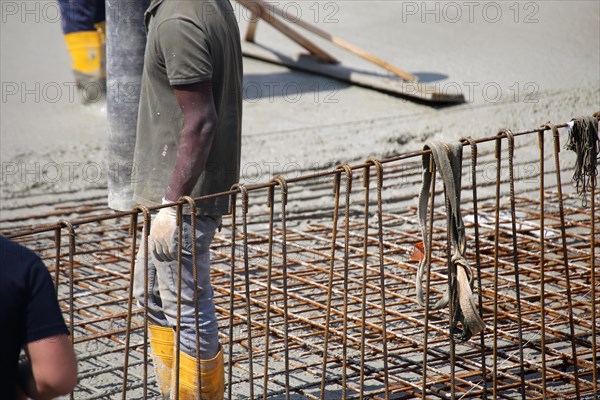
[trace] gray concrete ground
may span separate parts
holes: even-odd
[[[436,85],[443,91],[462,91],[469,102],[459,106],[436,108],[324,78],[245,58],[245,78],[243,176],[246,181],[255,182],[257,172],[265,178],[270,174],[293,169],[305,170],[375,156],[379,157],[420,148],[427,138],[439,136],[451,139],[467,134],[479,137],[493,134],[498,128],[507,127],[516,130],[535,127],[549,120],[563,122],[575,116],[592,113],[600,108],[600,4],[594,1],[478,2],[345,1],[287,1],[275,3],[293,18],[300,17],[371,52],[420,77],[421,81]],[[104,184],[104,160],[106,120],[103,104],[82,107],[73,91],[69,60],[62,37],[56,3],[49,1],[2,2],[0,74],[2,83],[1,126],[2,189],[4,200],[16,187],[22,195],[30,187],[79,189]],[[262,22],[257,31],[257,43],[292,55],[303,50]],[[314,39],[350,66],[385,74],[354,56],[342,52],[319,39]],[[236,5],[236,13],[243,32],[249,17],[247,11]]]
[[[282,171],[291,176],[373,156],[381,158],[402,152],[420,149],[425,141],[436,137],[451,140],[467,135],[478,138],[495,134],[498,129],[508,127],[515,131],[534,128],[550,120],[558,123],[600,110],[600,4],[596,1],[510,1],[490,2],[352,1],[305,0],[276,2],[293,18],[298,16],[401,67],[443,91],[461,90],[469,101],[459,106],[439,108],[245,58],[243,181],[250,183],[261,182]],[[66,200],[73,206],[106,192],[105,146],[107,122],[103,103],[83,107],[72,90],[73,81],[57,15],[58,8],[53,1],[2,1],[0,33],[0,80],[3,88],[0,109],[0,156],[1,166],[0,221],[24,211],[23,204],[43,203],[43,211]],[[262,22],[258,29],[256,42],[291,55],[302,50]],[[385,73],[316,39],[349,66],[378,73]],[[407,185],[391,187],[386,196],[400,198]],[[243,32],[249,15],[237,6],[236,11]],[[319,199],[312,199],[311,207],[317,208]],[[330,202],[330,189],[324,198]],[[410,181],[414,189],[419,183]]]

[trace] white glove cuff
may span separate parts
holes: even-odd
[[[174,218],[176,218],[177,214],[177,206],[171,206],[173,207],[164,208],[159,211],[162,212]],[[165,198],[163,198],[162,201],[162,205],[168,204],[172,204],[173,202]]]

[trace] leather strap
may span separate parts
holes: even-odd
[[[434,141],[424,145],[424,150],[431,150],[431,154],[424,154],[422,158],[423,171],[422,176],[422,185],[419,198],[418,211],[419,222],[421,229],[425,255],[428,251],[429,235],[427,221],[428,206],[430,198],[432,175],[431,166],[433,162],[443,181],[447,202],[450,207],[448,219],[449,224],[448,229],[452,247],[451,270],[456,272],[449,276],[451,292],[447,290],[442,297],[430,308],[437,310],[447,306],[452,300],[455,312],[451,324],[453,334],[458,335],[461,340],[467,340],[473,335],[480,333],[486,327],[480,316],[473,298],[472,286],[473,282],[473,273],[465,257],[466,243],[465,227],[460,210],[461,180],[462,170],[462,144],[458,142],[452,143]],[[416,282],[417,299],[420,305],[424,307],[423,278],[424,272],[431,266],[427,264],[427,256],[421,260],[417,271]],[[459,321],[462,325],[462,330],[458,326]]]

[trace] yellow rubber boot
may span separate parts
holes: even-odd
[[[72,60],[72,67],[77,85],[82,91],[84,104],[96,101],[102,98],[106,91],[105,52],[105,23],[100,23],[96,25],[97,30],[93,31],[82,31],[69,33],[65,35],[66,44]]]
[[[156,378],[160,388],[161,392],[165,398],[168,398],[170,390],[174,349],[174,332],[172,328],[153,325],[149,325],[150,341],[153,361]]]
[[[216,356],[209,360],[201,360],[201,400],[223,400],[224,396],[224,369],[223,350],[221,348]],[[195,358],[180,351],[179,400],[200,400],[198,395],[197,362]]]
[[[98,31],[82,31],[69,33],[65,35],[65,39],[67,47],[72,59],[72,67],[75,72],[91,77],[98,78],[105,77],[101,67],[103,63],[102,56],[103,50],[100,35]]]

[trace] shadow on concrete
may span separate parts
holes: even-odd
[[[418,80],[422,83],[431,83],[445,80],[449,78],[449,76],[444,74],[433,72],[417,72],[412,74],[418,78]]]
[[[266,100],[272,99],[280,97],[291,99],[308,95],[323,97],[327,96],[352,86],[348,83],[335,79],[314,74],[297,71],[288,71],[284,72],[263,74],[244,74],[243,85],[243,96],[245,101],[253,102],[265,99]]]
[[[365,71],[340,64],[331,64],[323,63],[310,55],[302,54],[295,56],[286,55],[259,44],[244,43],[242,47],[244,56],[266,62],[283,66],[311,74],[310,83],[315,82],[315,75],[343,82],[347,85],[355,85],[375,90],[435,108],[440,108],[464,103],[465,99],[463,93],[449,93],[438,91],[436,87],[430,87],[431,82],[448,77],[442,74],[430,72],[421,72],[419,78],[425,79],[416,83],[407,83],[396,77],[389,74],[384,75],[371,71]],[[259,93],[254,98],[264,98],[264,94]],[[257,88],[257,83],[249,84],[248,88],[253,85]],[[332,84],[329,89],[338,88]],[[281,91],[280,95],[285,95],[285,91]],[[277,93],[274,89],[271,93]],[[246,99],[250,99],[250,93]]]

